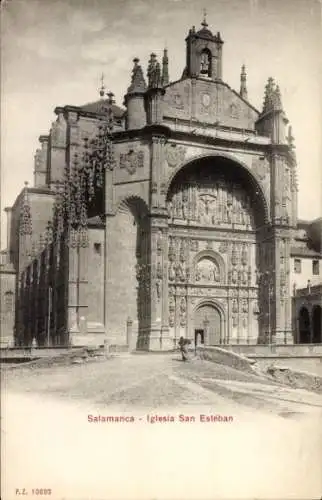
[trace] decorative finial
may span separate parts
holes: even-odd
[[[169,84],[169,80],[168,63],[168,52],[167,48],[164,48],[164,52],[162,62],[162,85],[164,86]]]
[[[133,59],[134,66],[132,72],[131,84],[128,89],[128,94],[133,93],[135,93],[139,92],[144,93],[146,89],[146,83],[145,83],[143,74],[141,66],[139,64],[140,60],[137,57]]]
[[[104,78],[104,74],[102,72],[101,79],[101,88],[100,86],[99,94],[101,98],[104,98],[105,92],[106,88],[105,90]]]
[[[26,188],[28,187],[29,183],[28,181],[25,181],[24,184]]]
[[[247,99],[248,95],[246,81],[247,76],[246,73],[246,69],[245,64],[243,64],[241,69],[240,82],[240,94],[243,99]]]
[[[207,12],[205,8],[203,10],[203,20],[201,24],[204,28],[207,28],[208,26],[207,19],[206,21],[207,13]]]

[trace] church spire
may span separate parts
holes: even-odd
[[[142,68],[139,64],[139,59],[134,57],[133,61],[134,65],[132,72],[132,74],[131,83],[128,89],[128,94],[139,93],[144,93],[146,89],[146,83],[144,79]]]
[[[169,80],[168,61],[168,52],[166,48],[165,47],[162,61],[162,85],[164,86],[169,84]]]
[[[21,235],[31,235],[32,233],[32,226],[31,209],[29,201],[28,190],[28,182],[25,182],[25,187],[23,191],[22,200],[21,212],[20,225],[20,231],[19,231]]]
[[[265,87],[264,101],[263,106],[263,113],[267,113],[273,109],[274,96],[275,90],[275,85],[274,81],[272,77],[269,77],[267,83]]]
[[[152,53],[151,53],[147,72],[148,80],[148,84],[149,88],[159,88],[162,86],[161,83],[161,69],[160,64],[157,60],[157,58],[156,54]]]
[[[273,105],[275,110],[281,110],[282,112],[283,108],[281,98],[280,86],[276,85],[273,98]]]
[[[243,99],[247,100],[248,96],[246,80],[247,78],[245,65],[242,65],[240,79],[240,95]]]

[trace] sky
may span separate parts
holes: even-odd
[[[55,119],[54,108],[59,105],[80,105],[97,100],[101,74],[105,74],[106,87],[115,93],[117,104],[121,105],[130,80],[134,57],[139,57],[145,73],[150,53],[154,52],[161,57],[164,46],[168,47],[170,79],[174,81],[180,77],[185,65],[185,38],[192,25],[200,26],[205,8],[209,27],[213,32],[220,31],[224,41],[223,54],[223,80],[238,91],[241,65],[246,64],[249,101],[257,108],[261,109],[266,81],[270,75],[279,83],[285,112],[293,129],[298,161],[299,199],[299,218],[311,219],[322,215],[322,5],[322,0],[52,0],[3,0],[1,14],[2,18],[1,153],[1,208],[12,204],[26,181],[33,183],[34,156],[40,134],[48,134],[51,124]],[[5,216],[2,216],[1,247],[5,244]]]

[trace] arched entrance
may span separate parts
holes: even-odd
[[[310,318],[308,310],[305,306],[300,309],[299,318],[299,343],[310,343]]]
[[[215,155],[197,159],[183,166],[171,179],[167,194],[168,226],[168,312],[170,336],[175,339],[183,335],[211,345],[230,343],[256,343],[259,337],[259,325],[258,316],[254,312],[260,299],[265,302],[266,296],[259,297],[256,287],[256,268],[261,269],[258,254],[258,248],[263,247],[261,229],[266,225],[268,214],[267,203],[260,186],[247,168],[230,158]],[[221,303],[224,311],[231,311],[223,333],[223,318],[215,303]],[[195,305],[202,296],[203,306],[195,310]]]
[[[315,343],[320,343],[322,342],[322,338],[321,334],[322,332],[322,321],[321,306],[317,305],[316,304],[313,308],[312,313],[312,325],[313,333],[312,342]]]
[[[222,320],[222,315],[219,309],[214,305],[210,303],[206,303],[201,305],[196,309],[194,317],[194,340],[197,345],[203,344],[206,345],[218,345],[222,343],[222,333],[223,329]]]

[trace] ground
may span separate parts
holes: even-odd
[[[16,489],[25,488],[32,499],[32,488],[52,489],[51,498],[83,499],[167,498],[171,499],[236,498],[319,498],[322,491],[321,422],[322,398],[320,394],[275,383],[265,377],[194,358],[184,364],[177,353],[167,354],[142,354],[124,355],[64,366],[38,367],[33,365],[3,371],[3,431],[5,440],[4,473],[6,499],[16,498]],[[125,417],[135,422],[104,422],[102,417]]]

